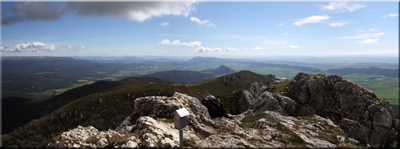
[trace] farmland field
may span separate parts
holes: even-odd
[[[382,100],[385,98],[390,102],[388,103],[395,105],[399,105],[399,78],[395,77],[387,77],[379,75],[369,74],[360,74],[354,73],[356,74],[352,74],[344,75],[336,74],[355,83],[367,89],[376,93],[378,97]],[[287,68],[271,67],[262,67],[252,68],[245,64],[235,63],[225,64],[230,67],[236,71],[244,70],[248,70],[262,75],[271,74],[275,75],[276,78],[281,79],[291,79],[299,72],[305,72],[300,70]],[[330,75],[335,75],[332,73],[324,73]],[[307,72],[305,73],[314,74],[311,72]]]

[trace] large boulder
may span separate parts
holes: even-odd
[[[249,91],[254,95],[258,95],[259,91],[259,90],[261,87],[262,85],[263,87],[262,83],[254,82],[255,83],[251,83]]]
[[[249,91],[245,90],[242,94],[238,102],[239,113],[245,112],[246,111],[253,105],[255,101],[253,96]]]
[[[253,106],[253,112],[257,113],[258,112],[263,112],[267,110],[269,111],[273,111],[278,112],[284,115],[287,115],[287,113],[285,109],[281,107],[279,102],[274,98],[270,92],[266,91],[265,91],[261,93],[256,100]]]
[[[317,76],[319,75],[311,76],[306,73],[300,72],[292,79],[286,93],[290,98],[296,102],[296,110],[292,115],[300,116],[317,114],[318,115],[329,118],[337,124],[346,117],[345,122],[340,124],[350,137],[358,138],[361,143],[367,143],[374,148],[394,146],[392,145],[399,142],[390,138],[393,138],[398,134],[387,134],[396,126],[392,126],[394,119],[395,121],[393,111],[386,100],[381,101],[374,92],[367,90],[352,82],[336,75],[331,75],[323,77]]]

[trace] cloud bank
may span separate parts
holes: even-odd
[[[298,46],[290,45],[289,44],[289,48],[298,48]]]
[[[357,41],[357,43],[367,44],[371,43],[375,43],[379,40],[377,38],[375,39],[366,39],[362,41]]]
[[[199,47],[197,48],[193,51],[198,52],[212,52],[221,51],[221,49],[219,48],[214,48],[214,49],[202,47]]]
[[[340,22],[336,23],[330,23],[330,26],[335,27],[340,27],[345,25],[349,23],[347,22]]]
[[[51,21],[58,20],[63,15],[70,13],[74,13],[82,17],[100,17],[123,18],[133,21],[142,22],[153,17],[158,17],[166,15],[183,16],[187,17],[192,10],[195,10],[194,4],[197,3],[194,1],[186,1],[182,2],[68,2],[57,5],[52,5],[47,2],[17,2],[9,8],[2,9],[2,25],[10,25],[21,22],[42,20]]]
[[[182,45],[190,47],[197,47],[195,46],[199,47],[201,46],[201,42],[200,41],[188,42],[190,43],[182,42],[178,41],[180,40],[175,40],[171,42],[169,41],[171,40],[165,39],[160,42],[156,44],[159,45],[173,45],[177,46]]]
[[[227,47],[228,52],[229,51],[238,50],[238,49]]]
[[[165,22],[160,24],[160,25],[164,26],[168,26],[169,24],[169,22]]]
[[[303,25],[301,24],[310,23],[318,23],[322,21],[323,20],[325,20],[331,18],[327,15],[321,15],[319,16],[312,16],[307,18],[301,19],[301,20],[294,23],[294,25],[299,26]]]
[[[397,14],[388,14],[390,15],[382,16],[384,18],[391,17],[395,17],[399,15]]]
[[[192,17],[189,19],[193,22],[195,22],[200,25],[204,25],[203,24],[207,26],[214,26],[215,28],[215,26],[210,20],[206,20],[202,21],[196,17]]]
[[[367,6],[361,4],[355,3],[339,2],[330,2],[330,4],[325,6],[322,6],[323,9],[333,11],[336,13],[340,12],[344,12],[349,11],[347,12],[352,12],[356,10]]]
[[[32,43],[22,43],[17,45],[16,44],[14,48],[7,47],[5,46],[1,46],[1,52],[27,52],[29,51],[41,53],[41,52],[50,51],[54,51],[59,49],[55,48],[54,44],[47,44],[39,42],[34,42]]]
[[[60,47],[65,47],[70,50],[72,50],[72,46],[68,46],[66,45],[60,44]]]

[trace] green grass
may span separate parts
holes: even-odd
[[[353,82],[358,84],[363,87],[376,93],[376,94],[382,101],[385,97],[389,102],[389,103],[395,105],[399,105],[399,88],[398,84],[399,78],[391,77],[384,77],[379,79],[367,79],[376,76],[372,74],[350,74],[346,75],[341,76]]]
[[[318,76],[322,78],[323,78],[327,75],[325,74],[312,74],[309,76]]]
[[[93,81],[89,81],[89,82],[80,83],[76,83],[72,84],[72,87],[70,87],[59,89],[48,89],[45,91],[44,92],[30,93],[31,94],[35,97],[42,100],[49,98],[54,93],[52,92],[56,91],[56,94],[54,95],[58,95],[64,92],[75,88],[94,83]]]
[[[284,92],[285,94],[286,90],[285,88],[290,86],[290,80],[284,80],[283,82],[282,80],[280,84],[276,84],[274,87],[273,91],[277,93],[279,93]]]

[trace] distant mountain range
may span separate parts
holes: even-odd
[[[232,69],[224,65],[222,65],[216,69],[210,69],[204,70],[200,72],[194,71],[189,71],[175,70],[159,72],[154,73],[146,75],[142,75],[145,77],[151,77],[158,78],[170,81],[177,83],[182,83],[180,82],[187,83],[192,83],[205,80],[208,79],[214,78],[220,75],[225,74],[230,74],[235,72],[237,72]]]

